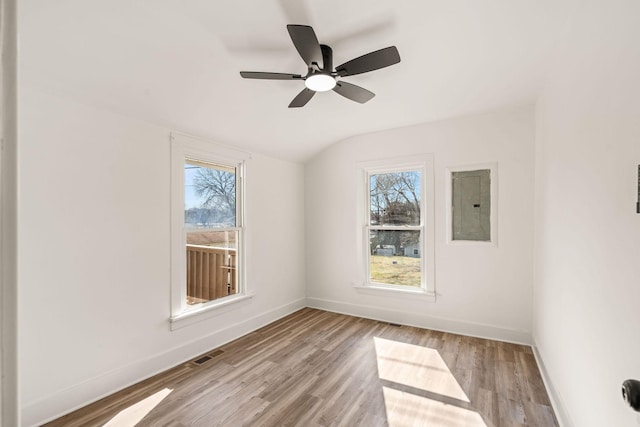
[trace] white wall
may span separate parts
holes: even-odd
[[[247,166],[247,275],[255,297],[207,320],[172,332],[169,328],[170,302],[170,159],[169,130],[28,88],[23,88],[20,99],[20,240],[19,259],[20,291],[19,322],[23,425],[30,425],[58,415],[221,344],[304,306],[304,219],[303,166],[254,154]]]
[[[533,255],[534,135],[533,107],[524,108],[433,123],[359,136],[337,143],[311,160],[305,167],[307,260],[307,295],[309,305],[363,316],[474,335],[521,342],[530,342]],[[404,296],[364,293],[351,286],[361,278],[362,260],[358,259],[359,248],[357,206],[357,162],[410,155],[433,152],[435,168],[435,284],[438,297],[435,303]],[[498,246],[455,246],[446,244],[445,221],[445,167],[489,162],[498,162],[498,228]]]
[[[636,414],[624,404],[620,394],[621,383],[628,378],[640,379],[640,340],[637,335],[640,322],[640,215],[635,213],[637,186],[637,169],[640,159],[640,2],[633,0],[592,1],[580,2],[568,27],[568,31],[537,107],[537,125],[535,247],[534,339],[556,397],[556,408],[570,426],[636,426]]]

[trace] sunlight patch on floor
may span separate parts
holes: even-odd
[[[420,426],[439,427],[487,427],[481,416],[475,411],[448,404],[435,400],[394,389],[393,388],[383,387],[384,398],[387,415],[387,422],[390,427]]]
[[[174,390],[165,388],[133,405],[125,409],[120,412],[103,426],[106,427],[133,427],[139,422],[148,414],[165,398]]]
[[[469,399],[460,386],[437,350],[425,347],[374,337],[374,343],[376,352],[379,378],[393,382],[462,401],[468,403]]]

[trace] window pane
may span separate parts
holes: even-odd
[[[404,231],[400,230],[371,230],[369,234],[370,238],[370,253],[369,260],[370,282],[421,287],[421,255],[422,249],[420,243],[421,232],[417,230]]]
[[[393,173],[375,174],[370,175],[370,225],[420,225],[420,199],[421,195],[420,182],[420,171],[405,171]]]
[[[213,231],[202,231],[192,230],[187,233],[187,304],[198,304],[238,293],[237,278],[237,245],[239,232],[235,230]]]
[[[205,164],[196,162],[187,162],[184,167],[185,177],[185,228],[205,228],[236,227],[236,173],[235,168]]]
[[[237,258],[239,231],[227,229],[236,226],[236,168],[207,164],[194,161],[187,161],[184,168],[185,178],[185,218],[187,273],[187,304],[194,305],[238,293],[237,278]]]

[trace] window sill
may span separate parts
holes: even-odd
[[[408,297],[413,299],[417,298],[432,302],[435,302],[436,298],[436,293],[432,291],[428,291],[421,288],[406,289],[401,287],[384,286],[377,284],[368,284],[358,285],[354,284],[353,287],[357,292],[372,295],[380,295],[385,296],[391,294],[404,297]]]
[[[246,293],[223,298],[200,307],[185,311],[169,318],[170,326],[170,330],[175,330],[201,321],[214,316],[227,312],[232,305],[251,299],[254,295],[254,293]]]

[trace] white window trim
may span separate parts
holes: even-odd
[[[171,148],[171,314],[169,320],[172,330],[184,327],[213,315],[211,311],[221,309],[248,299],[253,296],[246,281],[246,253],[245,244],[246,224],[244,220],[245,200],[246,162],[252,157],[249,153],[227,146],[180,133],[172,132],[170,136]],[[186,304],[186,243],[184,229],[184,165],[186,160],[197,160],[214,164],[235,165],[238,171],[237,196],[239,200],[236,221],[236,228],[241,230],[238,245],[238,293],[191,307]]]
[[[485,246],[498,247],[498,162],[488,162],[468,165],[449,166],[445,168],[445,208],[446,230],[446,242],[448,245],[461,246]],[[453,240],[452,221],[453,223],[452,212],[452,173],[468,171],[483,170],[490,170],[490,198],[491,202],[490,219],[490,241]]]
[[[435,300],[436,291],[435,286],[435,228],[434,217],[435,213],[434,204],[434,163],[432,154],[420,154],[415,156],[378,160],[358,163],[357,167],[358,177],[358,224],[360,224],[358,236],[359,242],[358,246],[359,250],[358,257],[362,261],[361,276],[353,285],[354,289],[359,292],[375,295],[386,295],[391,294],[400,296],[425,297],[429,300]],[[369,282],[369,237],[367,231],[369,227],[369,208],[370,201],[368,199],[369,178],[370,174],[406,171],[409,170],[421,170],[421,197],[426,208],[421,209],[421,226],[386,227],[391,229],[409,230],[422,228],[423,237],[420,243],[421,258],[423,275],[420,288]]]

